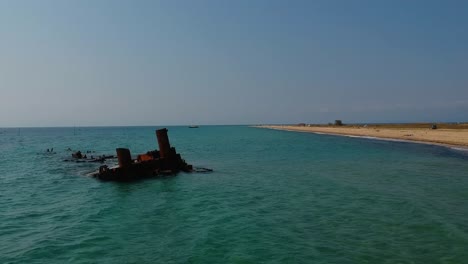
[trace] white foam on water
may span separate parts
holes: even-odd
[[[457,146],[457,147],[444,144],[428,142],[400,139],[384,138],[368,136],[347,135],[343,134],[337,134],[318,132],[311,132],[313,133],[322,135],[326,135],[341,136],[353,138],[359,138],[375,140],[386,141],[394,142],[407,143],[421,144],[437,146],[444,147],[452,150],[464,152],[468,152],[468,147]]]
[[[468,147],[449,147],[450,149],[462,152],[464,152],[468,153]]]

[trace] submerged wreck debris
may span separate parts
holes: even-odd
[[[132,160],[130,150],[125,148],[117,148],[116,150],[118,162],[118,166],[110,168],[106,165],[101,166],[98,171],[90,175],[104,181],[131,181],[140,179],[165,175],[172,175],[181,171],[188,172],[200,172],[199,169],[193,169],[192,165],[187,164],[170,144],[166,128],[162,129],[156,130],[157,141],[159,146],[159,150],[149,151],[145,154],[141,154],[137,156],[136,160]],[[213,170],[202,168],[205,173]]]
[[[74,153],[73,152],[72,157],[76,159],[80,159],[84,158],[81,152],[82,151],[78,151]]]
[[[87,155],[85,154],[83,155],[81,151],[76,151],[71,154],[71,159],[64,159],[65,162],[69,162],[82,163],[86,162],[103,163],[107,160],[110,159],[115,159],[115,156],[111,155],[107,155],[93,156],[87,157]],[[94,153],[94,150],[93,152],[87,151],[87,153]]]

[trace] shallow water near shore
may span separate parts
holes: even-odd
[[[89,163],[80,164],[63,162],[70,154],[66,149],[93,150],[96,154],[114,154],[117,147],[128,147],[134,155],[156,148],[155,127],[46,128],[0,129],[0,263],[306,263],[466,263],[468,254],[468,153],[438,146],[272,130],[240,126],[202,126],[196,129],[185,127],[168,127],[171,143],[189,164],[214,169],[213,174],[181,174],[177,176],[130,183],[103,182],[84,176],[100,165]],[[53,147],[56,154],[47,154],[45,150]]]

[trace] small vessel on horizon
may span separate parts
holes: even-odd
[[[190,125],[189,128],[199,128],[199,126],[195,125]]]

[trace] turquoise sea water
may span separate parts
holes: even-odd
[[[319,263],[468,263],[468,152],[435,146],[270,130],[238,126],[203,126],[197,129],[182,127],[168,127],[171,143],[188,162],[196,166],[212,168],[215,172],[208,174],[181,174],[177,176],[131,183],[100,182],[84,175],[100,165],[68,163],[61,161],[71,155],[66,149],[92,150],[102,154],[114,154],[116,147],[129,147],[134,155],[156,148],[155,127],[76,128],[76,136],[73,128],[46,128],[14,129],[0,129],[0,263]],[[52,147],[57,154],[46,154],[45,150]]]

